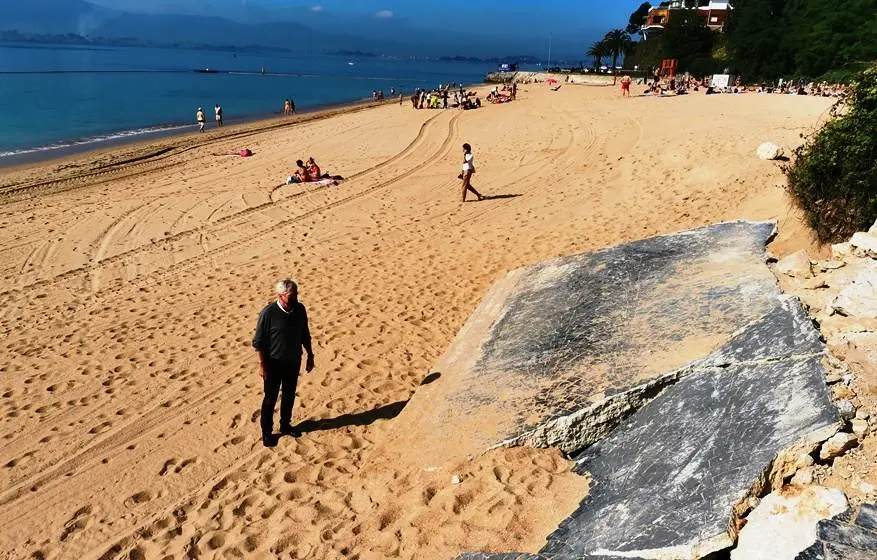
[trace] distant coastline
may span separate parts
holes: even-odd
[[[304,51],[255,44],[235,45],[177,42],[161,42],[142,40],[132,37],[92,37],[76,34],[46,34],[24,33],[17,30],[0,30],[0,46],[11,47],[31,45],[90,47],[126,47],[176,49],[248,54],[273,53],[299,54]],[[446,62],[480,63],[499,64],[508,63],[523,64],[538,64],[542,62],[542,58],[529,55],[512,55],[488,57],[462,56],[415,56],[405,57],[358,50],[339,49],[341,50],[318,50],[322,54],[363,58],[384,58],[393,59],[432,60]],[[557,63],[565,62],[558,59]]]

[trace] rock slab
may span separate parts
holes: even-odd
[[[730,222],[629,243],[594,252],[551,260],[513,271],[493,285],[432,371],[442,374],[438,381],[419,389],[398,419],[393,437],[402,443],[410,442],[410,461],[423,468],[480,454],[497,446],[523,445],[559,448],[569,454],[595,442],[610,432],[618,422],[683,374],[686,365],[702,358],[773,307],[779,294],[775,278],[766,265],[765,245],[776,232],[773,222]]]
[[[522,445],[559,448],[575,457],[577,472],[591,476],[593,484],[575,512],[560,525],[537,555],[472,553],[466,558],[653,559],[701,558],[731,546],[736,538],[735,525],[756,493],[792,475],[795,460],[835,433],[840,423],[826,387],[821,338],[798,300],[782,295],[766,263],[765,245],[775,231],[772,223],[731,222],[630,243],[591,253],[548,261],[510,273],[493,286],[435,367],[439,380],[419,389],[396,422],[393,437],[411,451],[407,459],[422,469],[481,454],[497,446]]]
[[[863,504],[855,516],[844,514],[839,515],[832,519],[820,521],[817,526],[817,538],[815,543],[796,556],[794,560],[874,560],[877,556],[877,531],[875,527],[877,508],[874,504]]]
[[[811,448],[831,435],[840,423],[823,378],[822,345],[812,323],[796,299],[778,296],[772,309],[706,358],[688,366],[687,373],[623,422],[611,434],[576,457],[576,471],[592,477],[592,488],[577,510],[551,535],[540,553],[552,559],[599,558],[695,559],[731,547],[736,537],[731,528],[736,514],[765,478],[781,453],[803,443]]]

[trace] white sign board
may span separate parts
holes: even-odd
[[[731,83],[731,76],[727,74],[716,74],[712,76],[710,85],[715,88],[728,88]]]

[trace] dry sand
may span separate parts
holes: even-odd
[[[474,111],[418,111],[393,104],[260,132],[258,127],[231,128],[224,135],[197,135],[0,172],[0,265],[2,301],[0,387],[0,558],[242,558],[448,558],[464,550],[537,550],[588,487],[556,450],[498,450],[468,463],[439,465],[433,472],[412,471],[397,462],[388,427],[493,281],[513,267],[644,237],[737,218],[779,220],[780,236],[771,249],[780,256],[802,247],[820,253],[783,191],[784,180],[777,163],[758,160],[755,147],[767,139],[791,149],[824,117],[831,101],[818,98],[744,95],[620,99],[617,89],[567,86],[556,92],[538,84],[521,87],[518,102]],[[280,276],[298,279],[314,333],[317,369],[300,381],[294,420],[311,428],[301,439],[284,438],[276,449],[262,449],[257,419],[261,390],[251,339],[257,314]],[[296,159],[312,155],[329,171],[349,178],[339,187],[285,186]],[[472,143],[477,160],[474,185],[493,200],[460,204],[458,173],[462,142]],[[210,155],[243,146],[256,152],[248,159]],[[125,165],[103,165],[141,156]]]

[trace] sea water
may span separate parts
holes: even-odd
[[[357,56],[325,55],[297,55],[279,52],[234,52],[136,47],[62,46],[35,44],[0,44],[0,163],[21,154],[43,153],[47,156],[71,146],[90,146],[125,137],[137,138],[160,130],[195,130],[195,111],[202,107],[209,123],[213,123],[213,104],[221,104],[225,122],[280,114],[285,98],[294,99],[297,111],[372,97],[373,90],[410,92],[416,88],[432,88],[444,83],[479,83],[491,68],[483,64]],[[198,72],[209,68],[217,73]]]

